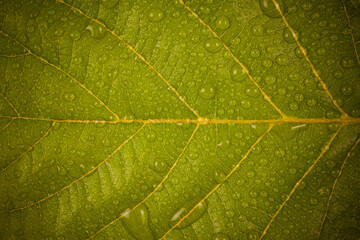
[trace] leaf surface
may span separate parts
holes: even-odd
[[[351,0],[333,1],[287,0],[163,1],[74,1],[62,0],[6,1],[0,2],[0,75],[0,226],[1,239],[315,239],[356,239],[360,238],[359,211],[360,189],[359,154],[360,112],[359,3]]]

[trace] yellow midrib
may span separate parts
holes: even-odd
[[[113,121],[101,120],[86,120],[64,119],[38,118],[28,117],[24,117],[0,116],[0,118],[7,118],[15,120],[19,119],[26,120],[41,121],[45,121],[61,123],[74,123],[87,124],[87,123],[102,124],[132,123],[160,124],[163,123],[176,124],[187,123],[203,125],[218,124],[271,124],[275,125],[286,124],[293,124],[297,123],[304,124],[329,124],[336,123],[348,125],[352,124],[360,124],[360,118],[347,117],[339,118],[293,118],[267,119],[245,119],[241,120],[233,119],[222,119],[202,118],[202,117],[195,119],[121,119]]]

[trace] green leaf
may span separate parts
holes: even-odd
[[[239,239],[360,239],[360,145],[360,62],[358,53],[360,38],[360,4],[354,0],[330,1],[298,0],[203,0],[120,1],[110,0],[58,0],[0,1],[0,188],[0,239]]]

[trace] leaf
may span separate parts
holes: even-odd
[[[34,1],[1,1],[0,58],[1,62],[0,103],[0,187],[0,239],[320,239],[360,239],[359,211],[360,190],[359,149],[360,117],[359,4],[355,1],[266,0],[190,1],[117,1],[38,0]]]

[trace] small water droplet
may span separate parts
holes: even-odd
[[[221,16],[217,18],[216,23],[217,28],[221,29],[222,30],[227,30],[225,29],[229,28],[230,24],[229,20],[225,16]]]
[[[277,64],[281,65],[282,66],[286,65],[288,61],[287,62],[287,58],[285,54],[281,54],[277,56],[276,59]]]
[[[221,171],[216,170],[215,173],[215,179],[216,183],[220,184],[221,183],[225,181],[226,177],[226,175]]]
[[[259,0],[260,7],[264,13],[266,15],[271,18],[280,18],[281,16],[275,6],[272,0]],[[282,0],[277,0],[278,7],[279,7],[283,14],[285,14],[285,6]]]
[[[204,202],[202,202],[198,204],[192,213],[183,220],[178,226],[178,228],[182,229],[187,227],[189,226],[195,222],[203,216],[207,209],[207,204]],[[185,208],[186,207],[182,208],[177,212],[174,215],[169,222],[170,226],[173,226],[177,223],[187,214],[189,207]]]
[[[215,88],[210,84],[206,83],[200,88],[199,92],[199,96],[205,99],[209,99],[213,97],[214,97],[215,93]]]
[[[346,84],[342,86],[341,87],[341,93],[346,96],[348,96],[352,94],[353,93],[353,89],[351,85]]]
[[[74,100],[75,98],[75,97],[74,93],[65,93],[64,96],[64,100],[70,102]]]
[[[90,31],[92,37],[96,39],[100,39],[104,37],[106,33],[106,29],[101,25],[95,22],[92,22],[85,28]]]
[[[155,160],[154,165],[155,170],[158,172],[163,172],[165,171],[167,167],[166,163],[162,162],[164,161],[159,160]]]
[[[243,68],[237,63],[233,63],[235,64],[231,67],[230,74],[231,76],[234,81],[239,82],[245,80],[248,76],[244,68]]]
[[[286,43],[291,44],[296,42],[294,37],[292,33],[289,29],[290,28],[285,28],[283,32],[283,38]]]
[[[265,79],[264,79],[266,83],[270,85],[275,83],[276,81],[276,77],[273,75],[269,75],[265,76]]]
[[[222,45],[221,41],[217,38],[209,38],[204,41],[204,46],[207,51],[211,53],[215,53],[221,49]]]
[[[341,65],[345,68],[352,68],[355,64],[354,59],[352,57],[346,56],[347,57],[343,57],[341,61]]]
[[[150,22],[157,22],[161,21],[164,17],[164,13],[159,9],[154,9],[150,10],[148,14],[148,18]]]
[[[141,205],[137,207],[137,208],[130,212],[130,209],[127,209],[122,215],[121,221],[127,231],[134,237],[139,240],[150,240],[154,239],[154,236],[149,224],[150,220],[150,214],[148,209],[145,204],[141,204]]]

